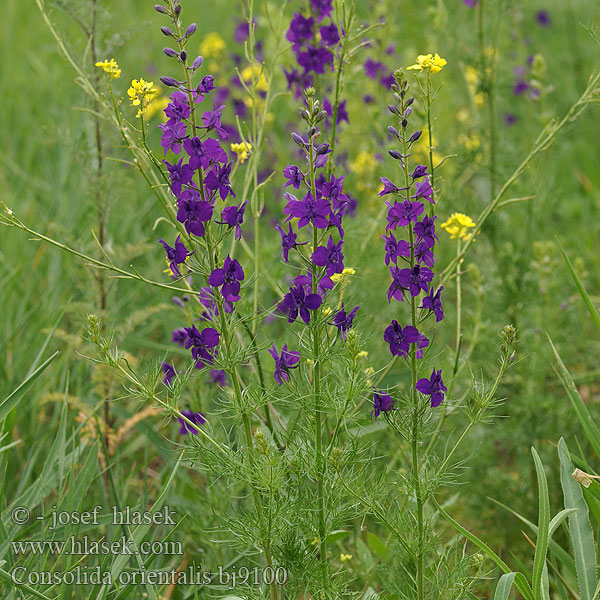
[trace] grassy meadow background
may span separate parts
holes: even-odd
[[[462,485],[454,489],[453,516],[508,560],[528,562],[533,551],[518,520],[489,499],[497,499],[534,522],[537,515],[537,491],[530,447],[535,446],[547,468],[551,504],[556,511],[563,506],[555,446],[562,435],[575,455],[590,456],[588,443],[558,376],[547,334],[552,338],[593,417],[599,414],[600,334],[594,327],[559,250],[564,249],[596,305],[600,291],[600,113],[592,105],[576,122],[563,128],[552,148],[538,157],[505,197],[536,196],[507,206],[492,217],[466,257],[463,284],[464,349],[463,375],[492,377],[497,369],[499,331],[509,323],[518,329],[517,365],[509,371],[498,393],[507,400],[491,425],[477,426],[460,456],[469,460],[458,474]],[[61,352],[4,420],[2,446],[17,442],[0,454],[1,510],[34,488],[39,502],[63,497],[74,511],[83,498],[73,496],[74,482],[56,481],[80,459],[86,471],[85,506],[103,503],[103,480],[95,449],[80,457],[71,454],[79,440],[94,433],[78,428],[83,418],[101,409],[102,393],[110,389],[115,430],[143,408],[134,398],[124,398],[120,382],[84,357],[95,352],[83,336],[86,314],[97,314],[136,367],[167,357],[183,365],[187,352],[170,342],[172,330],[183,325],[181,309],[174,304],[170,292],[131,281],[107,279],[106,308],[100,307],[94,271],[75,257],[15,229],[1,227],[0,238],[0,400],[6,397],[57,349]],[[379,177],[391,173],[386,137],[390,93],[364,75],[365,59],[383,60],[390,69],[412,65],[417,54],[436,51],[449,62],[434,80],[444,84],[434,104],[436,152],[449,158],[440,169],[438,223],[457,211],[476,217],[490,200],[488,115],[477,107],[468,79],[468,65],[477,67],[479,54],[474,12],[458,0],[357,0],[359,21],[371,24],[385,17],[385,25],[370,33],[373,44],[358,51],[346,71],[343,97],[348,99],[349,124],[341,125],[338,141],[345,161],[335,170],[358,205],[356,217],[346,219],[346,264],[358,271],[345,291],[346,306],[361,305],[357,327],[374,369],[383,368],[389,356],[381,335],[398,308],[385,300],[388,282],[381,236]],[[90,255],[99,256],[92,232],[96,230],[98,202],[107,206],[106,248],[114,263],[126,269],[131,264],[148,278],[168,282],[158,238],[169,232],[157,219],[162,213],[144,181],[122,162],[106,160],[101,182],[94,182],[94,125],[89,104],[32,1],[4,0],[0,18],[0,132],[0,199],[30,227]],[[588,29],[598,31],[600,6],[596,1],[487,1],[486,39],[497,46],[495,98],[496,166],[498,187],[514,171],[550,118],[561,118],[584,89],[590,72],[600,66],[600,47]],[[99,1],[98,58],[116,58],[123,72],[114,89],[124,95],[131,78],[155,80],[174,69],[162,53],[161,16],[144,0]],[[179,425],[155,413],[131,427],[120,439],[114,458],[113,477],[123,505],[154,497],[169,477],[180,442]],[[271,224],[283,214],[282,169],[297,156],[288,134],[298,125],[296,99],[284,93],[274,101],[263,168],[276,174],[265,189],[266,214],[261,225],[261,260],[271,277],[284,288],[288,270],[279,258],[280,237]],[[187,518],[174,535],[183,540],[191,562],[205,555],[219,556],[225,565],[236,557],[218,542],[219,516],[206,507],[231,501],[223,488],[209,486],[201,473],[179,468],[165,502]],[[218,32],[227,45],[217,57],[205,56],[204,70],[227,82],[233,76],[231,54],[243,52],[232,40],[239,7],[233,0],[183,0],[185,19],[199,23],[193,46],[199,46],[207,33]],[[403,468],[394,443],[370,419],[367,398],[357,433],[375,446],[388,471]],[[514,94],[515,69],[538,53],[545,63],[542,101]],[[89,73],[94,72],[78,24],[57,3],[48,3],[52,20]],[[455,285],[450,281],[445,290],[446,320],[435,328],[436,352],[455,345]],[[206,412],[218,409],[218,391],[200,375],[189,399]],[[360,580],[369,560],[351,535],[340,542],[339,549],[353,556],[349,564]],[[440,229],[436,265],[445,266],[455,253],[455,243]],[[103,134],[107,156],[125,157],[116,133],[107,126]],[[285,326],[278,319],[261,326],[261,335],[280,344]],[[449,437],[463,425],[461,415],[449,414],[442,434]],[[408,383],[410,375],[399,368],[387,375],[384,385]],[[151,120],[149,143],[159,153],[158,115]],[[89,12],[89,1],[67,2],[84,19]],[[536,13],[543,8],[552,18],[548,28],[537,23]],[[30,597],[6,585],[2,598]],[[275,291],[265,284],[264,306],[276,301]],[[303,3],[291,0],[285,10],[287,21]],[[280,68],[272,85],[284,92],[286,82]],[[478,598],[490,598],[493,580],[481,586]],[[57,464],[48,462],[58,443],[64,459]],[[18,534],[28,538],[40,534],[35,523]],[[257,38],[268,38],[258,9]],[[457,397],[466,391],[465,376],[452,390]],[[4,549],[5,571],[17,559]],[[450,372],[452,351],[447,351],[441,365]],[[194,598],[193,592],[178,590],[172,598]],[[294,58],[288,50],[281,62],[289,66]],[[395,54],[386,55],[384,49],[395,41]],[[515,124],[506,124],[504,114],[516,115]],[[130,590],[129,598],[142,597],[143,590]],[[363,95],[371,94],[376,101],[365,106]],[[60,590],[65,599],[76,589]]]

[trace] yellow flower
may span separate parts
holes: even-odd
[[[368,356],[368,352],[366,351],[361,351],[357,354],[357,358],[365,358],[365,360]]]
[[[252,145],[246,142],[242,142],[240,143],[232,143],[230,147],[232,151],[236,154],[239,162],[243,164],[248,157],[252,149]]]
[[[127,91],[132,106],[138,106],[138,112],[136,116],[138,118],[147,111],[158,93],[157,89],[153,87],[153,82],[147,82],[141,78],[138,80],[132,79],[131,86]]]
[[[108,74],[111,79],[116,79],[120,77],[121,71],[117,63],[113,57],[109,60],[100,61],[95,63],[95,67],[102,68],[104,72]]]
[[[249,65],[241,71],[241,76],[248,88],[251,89],[252,78],[255,80],[255,87],[256,91],[268,91],[268,84],[262,66],[255,62],[252,66]]]
[[[226,47],[226,43],[217,32],[211,32],[206,34],[200,45],[200,52],[203,56],[214,57],[220,56]]]
[[[372,154],[366,151],[363,151],[358,153],[358,154],[352,162],[350,166],[351,170],[358,175],[361,176],[369,175],[373,170],[375,166],[375,160]]]
[[[417,63],[406,68],[409,70],[417,70],[422,71],[428,68],[431,74],[436,73],[440,71],[447,64],[446,60],[440,57],[438,53],[435,53],[435,55],[430,54],[422,55],[417,55]]]
[[[469,229],[475,227],[475,222],[467,215],[460,213],[453,213],[447,221],[440,226],[450,234],[451,239],[459,238],[464,241],[468,240],[472,236],[468,232]]]
[[[348,554],[341,553],[340,556],[340,560],[343,564],[344,563],[352,559],[352,555]]]

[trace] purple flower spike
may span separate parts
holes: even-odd
[[[429,175],[426,175],[423,180],[417,182],[415,186],[415,194],[411,197],[416,199],[423,198],[434,204],[433,198],[432,197],[433,193],[433,189],[430,183]]]
[[[440,405],[444,399],[444,393],[447,389],[441,377],[441,369],[437,371],[434,369],[429,379],[425,378],[420,379],[416,384],[415,389],[425,395],[429,395],[431,398],[431,407],[434,408]]]
[[[226,302],[236,302],[240,300],[239,294],[240,288],[240,283],[244,278],[244,273],[243,269],[238,261],[227,256],[224,262],[224,267],[213,270],[208,279],[208,283],[214,287],[221,287],[221,294]]]
[[[290,26],[286,34],[286,39],[292,43],[297,48],[299,48],[303,40],[311,39],[313,35],[314,18],[310,17],[306,18],[297,12],[293,17],[290,23]]]
[[[400,192],[399,191],[406,188],[399,188],[394,184],[386,177],[380,177],[380,181],[384,186],[384,188],[379,194],[380,197],[392,193]]]
[[[243,223],[244,217],[245,207],[248,201],[246,201],[238,206],[231,206],[226,208],[222,211],[221,218],[224,220],[217,223],[222,224],[227,224],[231,228],[235,228],[235,239],[238,240],[241,238],[241,224]]]
[[[312,262],[317,266],[326,267],[326,272],[328,276],[342,272],[344,267],[343,262],[343,254],[341,248],[344,240],[340,240],[336,245],[331,236],[330,236],[326,247],[322,246],[317,247],[311,257]]]
[[[377,421],[379,415],[383,412],[388,412],[392,411],[394,406],[395,401],[390,395],[384,394],[381,390],[377,391],[373,386],[373,409],[371,412],[371,420],[375,419]]]
[[[317,294],[311,293],[307,294],[305,288],[300,282],[296,282],[295,284],[284,297],[279,305],[279,309],[288,315],[288,322],[292,323],[296,320],[299,314],[306,325],[310,322],[310,311],[316,310],[321,306],[322,298]]]
[[[160,238],[158,240],[164,247],[167,257],[170,262],[170,267],[173,275],[180,277],[181,275],[177,265],[184,263],[188,256],[191,256],[195,251],[189,252],[183,243],[179,241],[181,236],[177,236],[174,247],[170,247],[165,241]]]
[[[168,363],[162,362],[161,367],[164,374],[163,382],[166,386],[170,386],[172,379],[176,377],[178,373],[172,365]]]
[[[418,343],[420,334],[416,328],[410,325],[402,328],[396,320],[393,320],[389,326],[385,329],[384,336],[384,341],[390,345],[390,353],[394,356],[406,357],[410,349],[410,343]]]
[[[320,22],[324,18],[329,18],[333,9],[333,0],[311,0],[311,5]]]
[[[287,234],[278,224],[274,227],[279,231],[282,239],[282,255],[285,263],[289,263],[289,251],[297,246],[307,244],[308,242],[296,243],[297,235],[293,232],[291,223],[288,223],[289,228]]]
[[[285,222],[289,222],[293,218],[299,218],[298,227],[301,228],[311,223],[318,229],[326,229],[329,224],[329,217],[331,210],[329,202],[325,199],[315,200],[311,192],[308,192],[301,202],[293,195],[288,193],[284,194],[288,202],[284,210],[284,214],[289,215]]]
[[[414,170],[411,176],[414,179],[412,180],[417,179],[423,177],[428,174],[427,173],[427,167],[423,165],[417,165],[417,166]]]
[[[171,190],[175,196],[180,196],[182,190],[182,186],[191,183],[194,171],[189,164],[183,164],[183,157],[177,164],[171,164],[163,159],[163,162],[167,167],[171,181]]]
[[[181,153],[181,143],[188,140],[184,140],[186,133],[186,124],[179,122],[175,122],[173,123],[167,123],[158,125],[162,132],[160,145],[163,149],[165,154],[171,149],[175,155]]]
[[[180,413],[193,423],[197,425],[203,425],[206,421],[205,416],[200,412],[194,412],[189,410],[185,410]],[[180,435],[185,435],[189,433],[196,435],[198,434],[198,430],[186,421],[180,417],[177,418],[181,424]]]
[[[443,286],[440,286],[435,294],[433,287],[431,289],[428,295],[423,298],[423,302],[420,308],[427,309],[435,314],[436,318],[436,323],[440,321],[444,318],[444,314],[443,307],[441,299],[441,293],[443,289]]]
[[[284,176],[287,180],[284,187],[292,186],[296,189],[299,189],[304,179],[304,175],[298,167],[294,165],[288,165],[283,171]]]
[[[195,171],[201,167],[205,169],[218,163],[227,163],[227,155],[220,145],[217,141],[209,138],[203,142],[197,137],[188,138],[183,141],[183,145],[184,149],[190,158],[189,164]]]
[[[412,268],[401,269],[394,266],[390,267],[390,272],[393,280],[388,291],[388,302],[393,297],[399,300],[402,300],[402,292],[409,289],[410,295],[414,297],[419,295],[421,291],[428,292],[429,284],[433,278],[434,274],[429,268],[421,266],[417,264]]]
[[[340,38],[338,28],[334,22],[329,25],[325,25],[320,28],[321,39],[326,46],[335,46],[339,42]]]
[[[192,356],[196,362],[196,368],[200,369],[205,367],[208,364],[212,364],[217,350],[213,350],[219,343],[220,335],[214,328],[204,328],[201,332],[193,325],[185,329],[187,336],[185,344],[185,349],[191,349]]]
[[[289,382],[289,369],[297,368],[300,357],[300,353],[293,351],[288,351],[287,344],[284,344],[282,348],[281,355],[278,354],[275,345],[268,349],[275,362],[274,378],[279,385],[283,385],[283,381]]]
[[[340,333],[341,341],[346,339],[348,330],[352,327],[354,318],[360,306],[357,306],[348,313],[345,312],[344,308],[344,304],[342,301],[341,309],[335,314],[333,318],[333,322],[328,323],[337,327]]]

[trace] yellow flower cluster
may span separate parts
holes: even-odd
[[[409,70],[417,70],[422,71],[428,69],[432,74],[440,71],[447,64],[446,60],[440,57],[438,53],[434,55],[430,54],[422,55],[417,55],[417,63],[406,68]]]
[[[136,116],[138,118],[147,111],[158,93],[158,89],[153,87],[153,82],[147,82],[141,78],[139,81],[135,79],[131,81],[131,86],[127,91],[132,106],[138,106],[138,112]]]
[[[359,176],[365,176],[371,174],[375,167],[375,159],[371,153],[366,151],[360,151],[350,165],[352,172]]]
[[[249,65],[241,71],[241,76],[248,88],[251,88],[252,79],[255,79],[255,87],[256,91],[268,91],[268,83],[264,73],[263,67],[257,63],[255,63],[251,66]]]
[[[346,278],[346,276],[350,276],[355,275],[356,271],[355,269],[351,268],[344,268],[342,272],[340,273],[334,273],[330,278],[334,283],[338,283]]]
[[[239,161],[242,165],[248,157],[252,149],[252,145],[247,142],[242,142],[240,143],[232,143],[230,147],[232,151],[236,154]]]
[[[467,215],[460,213],[453,213],[447,221],[441,224],[441,227],[450,235],[451,239],[459,238],[464,241],[468,240],[471,236],[468,230],[475,227],[475,222]]]
[[[111,79],[116,79],[120,77],[121,71],[117,63],[113,57],[109,60],[100,61],[95,63],[95,67],[102,68],[104,72],[108,74]]]
[[[199,46],[201,54],[206,57],[214,58],[219,57],[226,47],[226,44],[222,37],[216,32],[208,32]]]

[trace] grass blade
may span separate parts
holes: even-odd
[[[589,517],[589,511],[579,484],[572,476],[573,468],[565,441],[561,437],[558,447],[558,451],[561,464],[560,476],[566,508],[577,508],[577,512],[569,516],[569,529],[573,545],[579,590],[582,600],[592,600],[597,583],[596,568],[596,555],[594,538]]]
[[[544,596],[543,592],[544,570],[549,541],[549,530],[550,514],[548,486],[543,465],[537,451],[532,447],[532,453],[536,470],[538,486],[539,503],[538,520],[538,533],[537,537],[532,578],[533,595],[536,600],[543,600]]]
[[[516,572],[510,572],[502,575],[499,580],[494,594],[494,600],[508,600],[509,596],[515,578]]]

